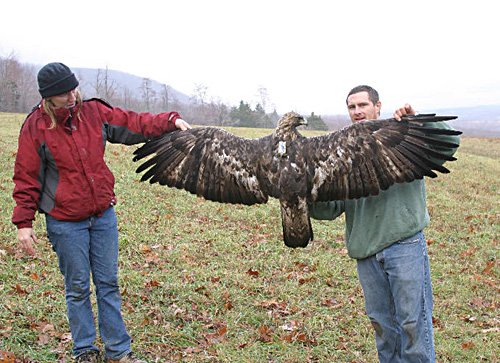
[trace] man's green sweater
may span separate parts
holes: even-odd
[[[317,219],[335,219],[344,212],[346,221],[345,238],[349,256],[356,259],[362,259],[373,255],[396,242],[411,236],[424,229],[428,224],[430,219],[426,204],[425,180],[417,180],[410,183],[395,184],[384,191],[381,191],[379,195],[351,200],[314,203],[310,210],[311,217]],[[445,128],[450,129],[449,125],[443,121],[438,123],[429,123],[424,126],[428,127]],[[458,136],[440,136],[440,139],[458,144],[460,140]],[[449,155],[453,155],[456,149],[439,150]]]

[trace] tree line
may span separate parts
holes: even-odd
[[[150,112],[155,113],[174,110],[179,112],[187,120],[192,124],[205,125],[246,127],[267,128],[274,128],[280,117],[275,109],[269,113],[265,111],[269,101],[267,90],[263,87],[258,89],[260,100],[253,108],[249,102],[241,100],[239,106],[230,106],[219,100],[207,98],[207,87],[203,85],[196,85],[188,102],[180,102],[175,96],[170,86],[162,83],[160,91],[153,88],[151,79],[144,77],[138,90],[134,90],[121,86],[111,77],[108,69],[97,69],[94,79],[83,79],[77,73],[84,98],[102,98],[114,106],[141,112]],[[0,57],[0,112],[29,113],[40,101],[40,96],[38,92],[36,77],[38,70],[34,65],[20,62],[14,54],[6,57]],[[308,129],[328,130],[327,126],[320,116],[311,113],[308,119]]]

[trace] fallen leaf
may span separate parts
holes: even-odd
[[[227,340],[226,334],[227,332],[227,326],[224,325],[220,327],[213,333],[207,334],[204,336],[206,341],[210,344],[215,344],[225,340]]]
[[[475,347],[475,344],[473,342],[469,341],[465,342],[464,341],[461,345],[462,349],[471,349]]]
[[[481,332],[487,334],[487,333],[496,332],[500,332],[500,327],[492,327],[494,328],[490,328],[481,330]]]
[[[161,286],[161,283],[156,280],[151,280],[145,283],[145,287],[156,287]]]
[[[246,273],[251,276],[256,277],[260,276],[259,275],[259,272],[256,270],[254,270],[250,268]]]
[[[28,294],[28,291],[20,286],[19,284],[16,284],[13,288],[15,292],[21,295],[24,294]]]
[[[37,344],[40,345],[47,345],[49,343],[50,339],[49,335],[47,334],[39,334],[37,337]]]
[[[495,262],[497,261],[492,260],[490,261],[488,261],[486,267],[483,269],[482,274],[490,274],[491,272],[491,271],[495,265]]]
[[[149,246],[144,244],[140,244],[139,246],[139,250],[143,253],[148,253],[152,252],[152,248]]]
[[[302,262],[296,261],[293,263],[298,267],[302,269],[305,269],[308,265]]]
[[[231,310],[233,307],[233,305],[231,301],[226,301],[224,305],[225,310]]]
[[[463,251],[460,255],[461,258],[464,258],[472,256],[477,250],[479,248],[475,247],[472,247],[467,250]]]
[[[337,301],[337,299],[333,298],[329,298],[322,301],[321,304],[323,306],[332,307],[330,308],[336,309],[341,307],[345,304],[342,302]]]
[[[258,333],[259,335],[258,340],[265,343],[268,343],[272,341],[272,336],[271,338],[272,330],[267,326],[263,325],[258,328]]]
[[[40,279],[39,275],[35,273],[31,273],[30,276],[34,281],[35,279],[35,281]]]
[[[299,278],[298,282],[301,286],[302,285],[309,282],[317,280],[316,279],[316,278],[312,276],[311,277],[303,278]]]
[[[486,302],[481,298],[478,297],[471,300],[469,304],[474,307],[479,308],[481,308],[489,306],[489,302],[486,301]]]
[[[72,339],[71,333],[67,332],[60,335],[59,340],[63,343],[67,343],[71,341]]]
[[[15,357],[13,353],[2,351],[0,349],[0,363],[15,363]]]
[[[309,338],[306,333],[295,331],[289,334],[284,336],[282,340],[286,341],[287,342],[299,342],[308,345],[317,345],[317,342],[314,340]]]

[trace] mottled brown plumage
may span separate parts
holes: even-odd
[[[168,133],[150,141],[135,151],[134,161],[154,155],[138,167],[137,172],[145,172],[141,180],[186,190],[206,199],[223,203],[237,203],[249,205],[267,202],[270,196],[280,200],[284,242],[288,247],[304,247],[314,238],[309,215],[309,204],[319,201],[353,199],[377,194],[395,183],[410,182],[425,176],[436,177],[434,170],[444,173],[450,172],[439,162],[456,160],[438,151],[442,149],[454,148],[458,145],[434,139],[432,135],[458,135],[459,131],[424,127],[422,122],[433,122],[454,119],[454,116],[423,115],[407,117],[401,122],[391,119],[355,123],[336,132],[310,138],[302,136],[295,128],[306,123],[305,119],[295,112],[290,112],[282,116],[273,134],[257,139],[249,139],[236,136],[222,129],[213,127],[203,127]]]

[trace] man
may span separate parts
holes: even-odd
[[[375,331],[379,362],[435,362],[432,320],[433,305],[429,262],[423,230],[428,224],[430,220],[426,205],[425,184],[424,180],[417,180],[411,183],[395,184],[378,195],[354,200],[315,203],[311,209],[311,217],[318,219],[334,219],[345,213],[346,227],[345,238],[349,256],[357,260],[358,277],[364,291],[366,312]],[[362,85],[354,88],[349,92],[346,102],[350,118],[354,122],[362,122],[366,120],[379,118],[381,105],[377,91],[370,86]],[[416,114],[412,107],[407,104],[394,112],[394,117],[399,120],[405,115]],[[429,127],[450,128],[445,122],[428,124]],[[439,136],[448,141],[459,143],[458,136]],[[447,151],[453,155],[455,149]]]

